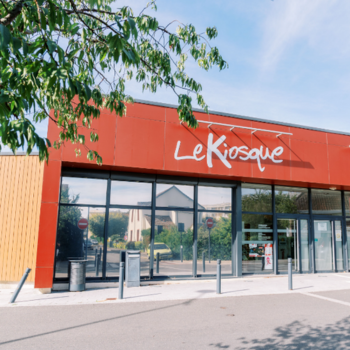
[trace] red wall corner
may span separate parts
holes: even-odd
[[[44,173],[42,197],[39,227],[36,267],[35,281],[34,284],[35,288],[52,288],[55,254],[56,235],[58,215],[59,198],[61,167],[61,161],[56,161],[52,160],[44,167]]]

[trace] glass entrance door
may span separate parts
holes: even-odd
[[[314,220],[314,233],[315,255],[315,268],[316,272],[324,271],[328,271],[343,270],[343,251],[342,228],[342,224],[340,220]]]
[[[288,258],[291,257],[292,259],[292,267],[293,271],[300,271],[299,260],[299,227],[297,219],[277,219],[278,248],[278,272],[288,272]]]

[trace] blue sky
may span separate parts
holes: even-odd
[[[297,0],[254,0],[210,1],[198,0],[184,1],[180,0],[174,1],[159,0],[157,15],[162,23],[167,23],[174,19],[186,24],[193,23],[198,31],[204,31],[207,26],[216,26],[220,34],[214,42],[230,65],[229,69],[219,72],[216,68],[207,73],[193,65],[189,66],[189,73],[196,77],[202,84],[206,101],[212,110],[330,129],[350,132],[349,98],[350,88],[350,1],[324,0],[301,1]],[[155,101],[177,103],[176,99],[169,90],[156,95],[142,93],[133,89],[135,97]],[[144,1],[137,1],[138,5]]]
[[[147,12],[157,17],[163,26],[175,19],[185,24],[193,23],[198,32],[204,32],[207,26],[216,26],[220,34],[212,43],[220,49],[224,58],[229,64],[229,69],[221,72],[216,68],[206,72],[198,67],[194,62],[189,62],[187,72],[202,84],[204,97],[211,110],[335,130],[350,132],[350,63],[350,1],[338,0],[314,0],[310,1],[290,0],[233,0],[229,1],[189,0],[157,0],[158,12]],[[168,89],[162,89],[156,94],[142,93],[141,87],[132,81],[126,90],[135,98],[152,101],[177,104],[177,97]],[[145,5],[148,0],[125,1],[116,1],[116,6],[131,5],[137,14]],[[47,123],[43,123],[36,128],[42,136],[46,136]]]

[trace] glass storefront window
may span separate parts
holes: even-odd
[[[273,219],[272,215],[244,214],[242,216],[242,273],[273,273]]]
[[[322,215],[341,216],[342,214],[341,195],[341,191],[336,191],[316,189],[311,189],[312,197],[312,211],[314,215]]]
[[[275,207],[276,213],[295,214],[309,214],[308,190],[309,189],[305,188],[285,187],[279,186],[275,186]]]
[[[154,257],[154,276],[160,276],[183,275],[192,275],[193,247],[193,211],[157,210],[155,217]],[[156,268],[157,262],[157,253],[159,253],[159,272],[158,274]],[[146,251],[149,258],[150,258],[150,245],[148,245]]]
[[[231,237],[232,227],[231,214],[227,213],[199,212],[197,243],[197,274],[216,274],[217,264],[217,259],[221,259],[221,265],[222,273],[231,274],[232,272],[231,255],[231,244],[232,246]],[[212,218],[213,225],[209,228],[211,221]]]
[[[194,208],[193,197],[194,199],[194,187],[192,186],[183,185],[161,184],[157,184],[156,197],[156,207],[163,207],[186,208]]]
[[[61,193],[60,200],[61,203],[82,204],[86,204],[105,205],[106,203],[107,180],[101,179],[76,178],[74,177],[62,177]]]
[[[198,186],[198,210],[220,210],[231,211],[232,207],[231,204],[232,192],[232,188],[212,187]]]
[[[103,254],[104,236],[105,210],[104,208],[69,206],[60,205],[58,229],[56,243],[56,255],[55,278],[68,278],[68,266],[69,260],[88,260],[87,264],[86,273],[87,277],[102,277]],[[83,218],[88,220],[88,227],[85,229],[79,229],[78,222]]]
[[[127,250],[137,250],[141,251],[141,275],[149,275],[149,261],[147,253],[147,248],[150,242],[151,214],[151,210],[131,209],[116,209],[114,208],[109,210],[108,229],[107,251],[106,262],[106,277],[119,277],[119,267],[121,252]]]
[[[111,181],[111,205],[122,205],[145,206],[151,206],[152,192],[152,184],[150,183],[137,182],[119,181]]]
[[[242,212],[261,212],[272,213],[272,191],[271,186],[267,185],[249,184],[242,184]]]

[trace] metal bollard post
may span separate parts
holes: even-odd
[[[96,270],[95,268],[96,278],[99,274],[99,270],[100,260],[100,253],[97,253],[96,260]]]
[[[159,273],[159,251],[156,256],[156,273]]]
[[[293,289],[292,286],[292,258],[288,258],[288,290],[292,290]]]
[[[119,284],[118,295],[118,299],[123,299],[124,275],[124,262],[120,262],[120,269]]]
[[[182,263],[183,261],[183,247],[181,244],[180,251],[180,259]]]
[[[20,281],[10,301],[10,303],[14,303],[18,295],[21,290],[21,289],[27,278],[31,270],[30,268],[27,268]]]
[[[203,273],[205,273],[205,253],[203,250],[202,255],[203,270]]]
[[[95,255],[94,266],[96,269],[97,259],[97,248],[95,248],[94,252],[95,250]]]
[[[216,290],[216,294],[221,294],[221,261],[219,258],[217,261],[217,279]]]

